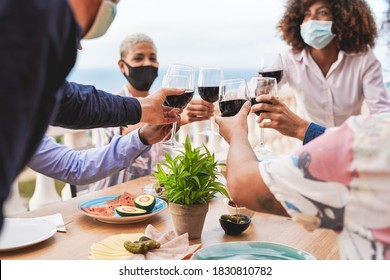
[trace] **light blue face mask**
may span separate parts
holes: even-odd
[[[95,18],[94,22],[92,26],[88,32],[83,38],[84,39],[92,39],[97,38],[105,34],[108,29],[113,21],[115,17],[116,13],[116,4],[110,1],[104,0],[103,0],[101,4],[98,12]]]
[[[312,47],[317,49],[321,49],[325,47],[332,41],[335,36],[331,30],[333,22],[329,21],[310,20],[300,25],[300,32],[303,39],[305,43]]]

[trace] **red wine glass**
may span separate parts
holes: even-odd
[[[202,67],[199,72],[198,83],[198,92],[201,98],[206,101],[212,103],[218,101],[219,89],[219,85],[223,78],[223,73],[222,69],[218,68],[210,68]],[[220,134],[212,130],[207,126],[206,130],[198,133],[209,136],[215,135],[219,135]],[[209,121],[211,122],[214,120],[212,119]]]

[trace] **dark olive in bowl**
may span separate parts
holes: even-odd
[[[251,222],[251,220],[249,216],[242,214],[236,215],[232,215],[226,214],[221,216],[219,220],[221,226],[227,235],[239,235],[246,230],[249,226]]]

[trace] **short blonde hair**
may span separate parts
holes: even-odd
[[[131,47],[139,43],[146,42],[147,42],[153,45],[153,46],[156,50],[156,47],[152,39],[147,35],[143,33],[135,33],[126,37],[122,42],[120,46],[120,56],[123,60],[128,54],[130,46]]]

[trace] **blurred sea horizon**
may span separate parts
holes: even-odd
[[[95,86],[98,89],[106,91],[111,93],[115,93],[122,89],[122,87],[127,83],[126,79],[117,67],[116,69],[110,68],[97,68],[79,69],[75,68],[69,75],[67,79],[68,81],[75,82],[82,84],[91,85]],[[224,79],[242,78],[248,81],[252,77],[257,75],[257,69],[223,69],[224,75]],[[162,79],[167,69],[165,68],[159,68],[158,75],[151,88],[150,93],[154,92],[160,88],[162,83]],[[197,80],[199,69],[195,69],[195,85],[197,84]],[[198,94],[196,90],[196,95]]]
[[[67,80],[70,81],[88,85],[92,85],[101,90],[111,93],[115,93],[122,89],[123,86],[128,82],[118,68],[77,68],[76,66],[68,76]],[[376,53],[380,62],[382,63],[383,71],[383,75],[385,86],[390,95],[390,50],[377,48]],[[243,78],[248,82],[250,78],[258,74],[257,69],[253,68],[238,69],[226,68],[221,67],[224,73],[224,79],[228,79]],[[151,88],[150,93],[157,91],[161,86],[163,77],[166,72],[167,68],[159,68],[158,75]],[[199,69],[195,68],[195,86],[197,83]],[[199,96],[199,95],[196,89],[195,96]]]

